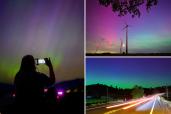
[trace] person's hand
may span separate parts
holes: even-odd
[[[52,64],[50,58],[45,58],[45,62],[48,67],[49,67],[49,70],[50,80],[53,85],[55,82],[55,74],[54,73]]]
[[[50,58],[45,58],[45,62],[48,67],[52,67],[52,64]]]

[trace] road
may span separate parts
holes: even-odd
[[[120,104],[107,106],[108,107],[97,107],[92,109],[88,109],[86,110],[86,114],[171,114],[171,102],[167,101],[163,98],[162,98],[160,94],[156,94],[156,95],[151,96],[135,100],[134,100]]]

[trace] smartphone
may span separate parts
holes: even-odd
[[[46,64],[45,59],[35,59],[36,65],[43,64],[45,64],[45,62]]]
[[[38,59],[38,64],[45,64],[45,59]]]

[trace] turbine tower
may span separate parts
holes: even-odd
[[[123,44],[123,40],[120,38],[121,43],[120,48],[120,52],[122,55],[122,50]]]
[[[128,54],[128,28],[129,26],[126,22],[126,26],[122,29],[126,29],[126,54]]]

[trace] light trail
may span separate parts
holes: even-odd
[[[142,99],[138,99],[138,100],[128,102],[116,105],[105,107],[109,109],[109,108],[113,108],[126,105],[129,104],[135,103],[141,100]]]
[[[153,98],[156,96],[160,96],[164,94],[165,93],[159,93],[157,94],[156,94],[152,96],[147,97],[147,98],[143,98],[136,100],[124,103],[116,105],[114,105],[106,107],[107,109],[112,108],[116,108],[117,107],[126,105],[134,103],[139,102],[145,99],[150,98],[154,97]]]
[[[107,109],[112,108],[113,108],[126,105],[131,104],[142,101],[143,100],[148,98],[142,98],[137,100],[136,100],[124,103],[116,105],[106,107]]]
[[[143,100],[142,100],[137,103],[127,106],[121,109],[125,109],[123,110],[130,108],[134,106],[136,106],[140,104],[150,100],[154,98],[152,96],[151,98],[147,98]]]
[[[118,106],[121,106],[126,104],[132,104],[132,105],[129,105],[129,106],[115,110],[112,110],[107,112],[103,114],[111,114],[116,112],[122,110],[122,109],[126,110],[127,109],[145,102],[154,99],[156,95],[149,98],[143,98],[138,100],[132,101],[131,102],[127,102],[127,103],[119,104],[120,105],[110,106],[110,107],[118,107]],[[138,102],[138,103],[137,103]],[[133,103],[133,104],[132,104]]]
[[[155,99],[153,103],[152,110],[151,108],[150,114],[154,113],[153,112],[156,100],[157,97],[155,97]]]

